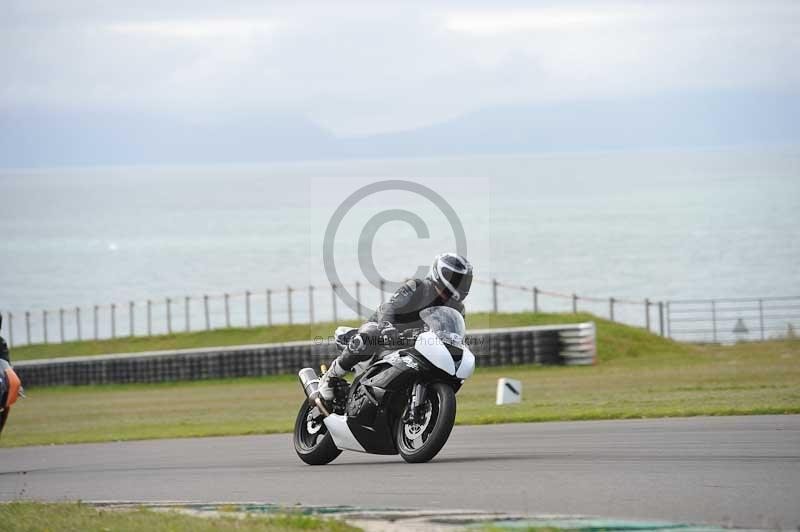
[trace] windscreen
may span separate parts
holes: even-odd
[[[458,347],[463,347],[466,330],[465,323],[462,315],[454,309],[449,307],[440,306],[425,309],[420,312],[420,317],[426,325],[428,330],[435,333],[438,338],[443,342]]]

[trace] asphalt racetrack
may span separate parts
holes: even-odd
[[[346,452],[327,467],[304,466],[293,452],[290,435],[278,435],[127,442],[0,449],[0,496],[1,500],[30,499],[42,500],[231,501],[318,505],[351,505],[371,508],[456,509],[485,510],[529,514],[574,514],[720,524],[744,527],[796,529],[800,526],[800,416],[733,417],[493,425],[455,428],[446,447],[431,464],[406,464],[399,456],[375,456]]]

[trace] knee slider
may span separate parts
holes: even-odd
[[[355,354],[363,352],[366,349],[367,345],[364,339],[361,334],[355,334],[352,338],[348,344],[347,348],[351,353]]]

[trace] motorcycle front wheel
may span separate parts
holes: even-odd
[[[341,454],[341,450],[336,447],[330,434],[321,419],[309,420],[308,415],[311,407],[306,399],[302,404],[296,420],[294,432],[294,447],[299,459],[310,465],[323,465],[329,463]]]
[[[426,402],[422,407],[425,413],[415,422],[404,422],[405,414],[396,422],[395,433],[396,442],[399,453],[407,463],[424,463],[434,458],[446,443],[453,427],[456,414],[456,405],[455,392],[450,385],[443,383],[434,383],[428,386]]]

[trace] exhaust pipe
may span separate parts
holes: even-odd
[[[330,414],[318,394],[319,384],[319,377],[314,369],[310,368],[303,368],[298,374],[301,384],[310,404],[319,408],[319,409],[326,418]]]
[[[319,390],[319,378],[315,370],[307,367],[299,371],[298,375],[305,394],[309,398]]]

